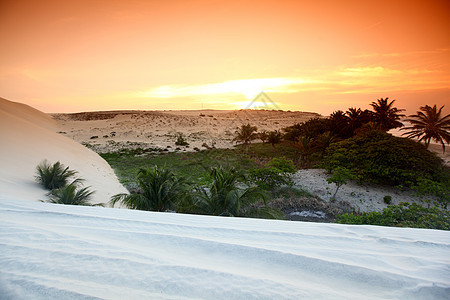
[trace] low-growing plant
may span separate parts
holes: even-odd
[[[266,190],[271,189],[283,185],[291,185],[293,184],[291,176],[296,170],[293,161],[282,157],[278,158],[274,158],[262,168],[258,168],[250,170],[250,176],[252,181],[258,186]]]
[[[48,202],[53,203],[59,204],[74,205],[85,205],[90,206],[89,200],[90,201],[94,192],[90,191],[88,187],[77,189],[77,186],[73,184],[71,184],[55,189],[54,189],[48,194],[49,200]]]
[[[208,184],[203,186],[197,186],[193,192],[181,202],[178,208],[178,212],[225,216],[243,216],[250,217],[279,218],[280,215],[278,211],[266,207],[266,203],[267,193],[257,187],[249,187],[245,185],[246,178],[242,172],[233,168],[227,169],[220,167],[210,169],[210,177],[212,181]]]
[[[57,189],[68,185],[70,180],[77,172],[66,167],[58,161],[52,165],[46,160],[43,160],[36,168],[36,174],[35,178],[38,183],[42,185],[45,189],[50,190]],[[79,178],[76,178],[70,183],[76,185],[83,180]]]
[[[389,203],[390,205],[392,201],[392,197],[388,195],[384,196],[383,199],[384,203],[389,205]]]
[[[337,222],[344,224],[371,225],[405,227],[422,228],[435,229],[450,230],[450,212],[446,210],[442,210],[435,206],[427,208],[415,203],[408,203],[402,202],[398,205],[392,205],[384,209],[383,212],[371,212],[359,214],[344,214],[337,217]]]
[[[162,212],[175,208],[177,202],[182,199],[186,192],[185,180],[181,176],[177,176],[171,171],[159,168],[156,166],[152,168],[142,168],[138,171],[137,182],[140,189],[138,193],[127,194],[123,193],[115,195],[111,198],[110,203],[113,208],[116,203],[119,203],[131,209],[154,211],[158,211]]]
[[[337,193],[341,186],[342,186],[347,183],[348,179],[349,180],[355,179],[355,175],[348,169],[344,167],[337,167],[333,172],[331,176],[332,177],[327,178],[327,181],[329,184],[333,183],[336,185],[336,189],[332,197],[331,196],[331,201],[335,201],[335,198]]]
[[[441,207],[447,209],[448,204],[450,201],[450,180],[443,180],[443,182],[437,182],[429,179],[423,178],[419,178],[416,185],[412,187],[417,193],[418,197],[425,197],[428,195],[433,195]]]
[[[175,145],[180,146],[188,146],[189,144],[185,139],[182,133],[178,133],[177,135],[177,139],[175,143]]]

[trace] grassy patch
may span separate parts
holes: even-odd
[[[256,167],[256,163],[238,150],[232,149],[212,149],[197,152],[175,153],[166,153],[137,155],[132,151],[125,151],[110,153],[104,153],[100,154],[111,166],[115,171],[121,182],[125,185],[131,184],[135,180],[138,170],[143,167],[159,166],[174,172],[175,174],[183,176],[194,183],[202,184],[208,181],[208,170],[212,167],[222,166],[223,167],[235,167],[239,169],[246,170]]]
[[[293,161],[297,161],[299,156],[298,151],[292,146],[290,142],[282,142],[282,143],[275,145],[275,147],[268,143],[265,144],[261,143],[255,143],[249,144],[248,151],[248,156],[254,159],[259,160],[265,161],[266,163],[272,159],[278,157],[284,157]],[[238,151],[244,153],[244,148],[242,145],[238,145],[234,148]]]

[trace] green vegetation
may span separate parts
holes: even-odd
[[[177,139],[175,143],[175,145],[180,146],[188,146],[189,144],[185,139],[182,133],[178,133],[177,135]]]
[[[194,207],[194,212],[198,212],[202,214],[229,216],[242,216],[249,205],[260,200],[264,202],[266,201],[265,195],[262,191],[255,187],[247,187],[239,188],[238,186],[239,182],[245,182],[245,177],[242,172],[240,172],[233,168],[229,169],[217,168],[210,169],[210,177],[212,178],[212,182],[206,186],[196,187],[197,197]]]
[[[175,153],[150,153],[142,155],[135,155],[134,151],[125,151],[109,153],[99,153],[111,166],[114,169],[122,184],[129,187],[135,182],[139,169],[148,167],[159,166],[187,179],[195,184],[203,184],[208,182],[210,168],[220,166],[226,168],[230,168],[236,166],[243,170],[254,168],[258,165],[246,155],[235,149],[210,149],[197,152]]]
[[[268,132],[267,136],[267,140],[274,148],[275,146],[275,145],[280,143],[282,139],[282,134],[280,131],[276,130]]]
[[[400,130],[409,130],[404,134],[411,138],[419,138],[419,141],[424,141],[427,148],[432,140],[442,144],[443,150],[445,152],[445,143],[450,144],[450,114],[442,116],[443,105],[438,111],[436,105],[432,107],[427,105],[420,108],[416,115],[410,115],[406,121],[411,122],[412,126],[403,128]]]
[[[36,168],[36,175],[34,179],[46,189],[50,191],[47,195],[50,203],[77,205],[90,205],[89,202],[94,192],[90,191],[88,187],[78,189],[78,185],[84,180],[80,178],[76,178],[69,184],[70,179],[77,174],[77,172],[66,167],[58,161],[51,166],[45,159]]]
[[[322,162],[322,166],[331,172],[339,168],[346,168],[360,181],[403,187],[415,188],[420,193],[431,192],[445,206],[449,201],[450,171],[442,165],[442,161],[433,153],[427,151],[423,145],[408,139],[395,137],[389,134],[379,131],[369,131],[363,134],[331,145],[327,150],[327,154]]]
[[[332,197],[331,196],[331,201],[335,201],[335,198],[338,191],[342,185],[346,184],[348,180],[355,179],[355,177],[353,173],[348,169],[340,166],[335,168],[332,172],[332,176],[330,176],[327,180],[328,183],[333,183],[336,185],[336,189]]]
[[[116,203],[120,203],[126,207],[133,209],[156,211],[165,211],[174,209],[176,207],[176,203],[183,197],[186,192],[186,185],[182,177],[175,176],[175,174],[168,170],[161,169],[156,166],[152,168],[141,168],[138,173],[137,179],[137,183],[140,189],[137,193],[125,194],[117,194],[112,197],[110,203],[113,208]]]
[[[239,129],[235,131],[235,138],[232,140],[237,143],[241,142],[244,145],[246,153],[248,152],[248,146],[251,141],[257,139],[258,137],[257,131],[257,127],[249,124],[245,125],[242,125]]]
[[[381,212],[373,212],[358,214],[345,214],[338,216],[337,221],[338,223],[347,224],[370,225],[392,226],[401,227],[426,228],[435,229],[450,230],[450,212],[447,210],[441,210],[437,207],[426,208],[415,203],[401,203],[398,205],[393,205],[386,208]]]
[[[52,190],[48,195],[50,204],[51,203],[71,205],[83,205],[90,206],[89,202],[94,192],[89,190],[87,187],[82,188],[77,190],[77,186],[73,184],[71,184]]]
[[[400,121],[400,117],[405,116],[399,113],[405,109],[398,109],[393,106],[395,100],[388,103],[388,98],[382,98],[377,100],[377,102],[372,102],[371,105],[374,111],[372,115],[373,122],[378,125],[379,129],[383,131],[387,131],[394,128],[402,127],[404,125]]]
[[[163,211],[170,210],[187,213],[239,216],[280,217],[280,212],[269,208],[288,207],[293,210],[297,205],[307,206],[318,201],[303,191],[297,191],[292,187],[291,174],[298,168],[323,167],[331,173],[328,182],[337,184],[331,202],[327,204],[332,216],[352,209],[345,204],[333,202],[341,186],[350,180],[414,189],[426,203],[439,205],[445,208],[450,200],[450,171],[435,154],[431,153],[421,144],[407,138],[398,138],[386,133],[390,129],[403,126],[400,120],[402,110],[394,107],[395,100],[381,98],[370,104],[372,111],[355,108],[334,112],[327,118],[316,118],[284,128],[280,131],[257,131],[257,127],[250,124],[242,125],[235,133],[233,141],[240,144],[231,149],[215,149],[205,146],[207,150],[192,152],[170,153],[165,149],[138,148],[100,155],[114,168],[120,180],[132,193],[129,200],[135,200],[144,194],[142,185],[151,183],[139,179],[143,168],[158,166],[171,174],[170,178],[186,182],[177,197],[167,205],[154,206],[150,205],[142,209]],[[440,117],[441,109],[427,107],[424,119],[418,112],[420,126],[414,123],[414,137],[419,137],[428,144],[431,139],[448,143],[448,116]],[[418,135],[430,124],[440,125],[438,135]],[[112,200],[113,204],[119,202],[129,207],[140,209],[138,205],[126,205],[124,194]],[[176,146],[186,146],[187,142],[181,133],[177,135]],[[393,199],[385,197],[384,202],[389,205]],[[251,143],[259,138],[263,143]],[[432,114],[437,121],[430,122]],[[282,202],[290,203],[284,206]]]
[[[296,172],[295,166],[292,160],[288,160],[284,157],[278,158],[275,157],[268,163],[262,168],[256,168],[250,170],[250,176],[253,182],[259,187],[263,189],[268,190],[273,189],[282,185],[292,185],[291,175]]]
[[[70,178],[74,176],[77,172],[66,167],[58,161],[51,166],[48,161],[44,160],[36,168],[36,174],[35,178],[38,183],[42,185],[45,189],[50,190],[57,189],[66,186],[69,182]],[[77,184],[82,180],[79,178],[73,180],[72,184]]]

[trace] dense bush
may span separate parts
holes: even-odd
[[[415,203],[411,204],[402,202],[398,205],[393,205],[386,208],[381,212],[375,212],[363,213],[359,215],[355,214],[344,214],[337,217],[337,222],[345,224],[372,225],[421,228],[450,230],[450,212],[446,210],[441,210],[437,207],[426,208]]]
[[[274,158],[262,168],[254,169],[250,170],[250,177],[253,182],[261,188],[268,190],[283,185],[292,185],[291,175],[296,171],[294,164],[291,160],[282,157],[280,158]]]
[[[396,137],[380,131],[370,131],[361,135],[333,144],[329,147],[322,163],[322,166],[331,172],[339,167],[343,167],[348,169],[361,181],[404,187],[414,188],[423,194],[430,193],[438,197],[441,202],[445,203],[449,202],[450,171],[442,165],[442,160],[433,153],[429,152],[423,145],[409,139]]]

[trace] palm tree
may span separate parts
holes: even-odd
[[[77,172],[66,167],[58,161],[51,166],[48,161],[44,160],[36,168],[36,174],[35,178],[38,183],[42,185],[45,189],[50,190],[57,189],[66,186],[69,182],[69,178],[75,175]],[[71,184],[77,184],[83,180],[77,177]]]
[[[88,187],[82,188],[78,190],[76,184],[71,184],[52,190],[48,195],[50,204],[51,203],[63,204],[70,205],[86,205],[90,206],[89,202],[91,199],[94,192],[88,190]]]
[[[261,131],[258,135],[259,139],[263,142],[264,145],[268,139],[269,133],[267,130],[265,130]]]
[[[359,107],[358,109],[354,108],[349,108],[346,114],[348,118],[348,130],[350,134],[350,136],[353,136],[358,128],[360,128],[362,125],[371,121],[371,112],[367,110],[362,111]]]
[[[445,152],[445,143],[450,144],[450,113],[442,117],[442,112],[443,106],[438,110],[436,106],[431,107],[427,105],[420,108],[416,115],[411,115],[405,121],[411,122],[412,126],[399,129],[402,130],[407,130],[410,132],[406,132],[402,135],[407,135],[408,138],[418,138],[419,142],[424,141],[427,149],[432,139],[437,142],[442,144],[443,152]]]
[[[244,144],[246,153],[248,152],[248,144],[253,140],[258,138],[258,134],[256,133],[257,129],[257,127],[256,126],[252,126],[249,124],[246,125],[242,125],[239,129],[235,131],[235,138],[232,140],[236,142],[236,143],[241,142]]]
[[[241,189],[237,187],[238,183],[245,180],[244,175],[233,168],[229,169],[217,168],[210,169],[210,175],[212,178],[212,182],[209,186],[196,188],[199,194],[200,195],[196,204],[197,209],[200,213],[224,216],[236,216],[240,215],[241,209],[247,207],[252,203],[262,200],[265,202],[265,194],[256,187],[243,188]]]
[[[320,135],[315,139],[314,140],[315,147],[319,150],[321,154],[321,158],[323,158],[326,150],[331,144],[337,141],[337,139],[333,133],[329,131],[326,132]]]
[[[293,145],[299,150],[300,156],[299,160],[298,161],[301,167],[307,167],[308,165],[309,156],[313,153],[314,149],[314,140],[311,138],[306,136],[303,136],[299,137],[296,144]]]
[[[334,133],[341,138],[345,139],[351,137],[352,133],[350,133],[349,126],[349,118],[343,111],[339,110],[332,113],[329,118],[330,122],[330,130]]]
[[[275,144],[279,144],[281,142],[282,138],[282,133],[280,131],[276,130],[272,131],[271,130],[268,134],[268,139],[267,139],[270,144],[275,148]]]
[[[110,203],[112,207],[118,202],[127,207],[133,209],[152,211],[166,211],[174,208],[176,202],[182,199],[186,191],[184,179],[180,177],[175,176],[175,174],[168,170],[160,169],[156,166],[153,168],[141,168],[138,172],[137,183],[141,190],[137,193],[127,194],[124,193],[115,195],[111,198]]]
[[[391,129],[401,127],[404,125],[398,120],[405,115],[399,113],[405,110],[403,109],[398,109],[395,107],[393,107],[395,100],[388,102],[388,97],[384,99],[377,99],[377,102],[372,102],[371,105],[374,111],[372,114],[372,120],[376,123],[380,125],[380,129],[386,132]]]

